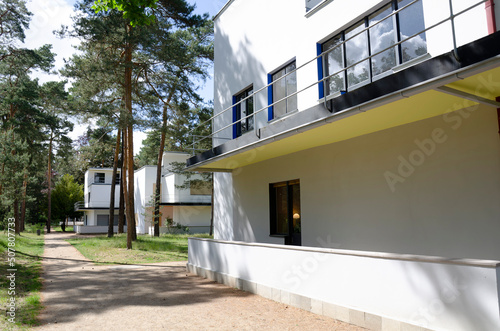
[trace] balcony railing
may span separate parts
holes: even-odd
[[[326,85],[330,79],[351,69],[362,63],[415,38],[422,34],[437,28],[448,22],[450,23],[451,29],[451,35],[447,36],[451,39],[453,49],[453,53],[458,61],[457,46],[457,37],[455,25],[456,18],[474,9],[487,1],[483,0],[475,2],[466,8],[456,13],[455,14],[451,0],[449,0],[449,15],[445,18],[440,20],[409,36],[351,64],[345,66],[341,69],[335,72],[326,74],[326,57],[340,47],[344,47],[345,44],[381,23],[393,17],[409,7],[425,0],[415,0],[398,9],[393,11],[385,17],[352,35],[344,40],[334,47],[325,51],[282,76],[266,85],[255,90],[251,94],[219,112],[192,130],[190,134],[193,138],[192,150],[193,154],[200,149],[196,147],[206,139],[212,139],[231,140],[226,136],[216,136],[249,118],[253,118],[254,130],[256,134],[261,127],[256,119],[256,115],[276,105],[302,93],[312,88]],[[281,80],[311,65],[317,70],[323,69],[323,78],[314,81],[306,84],[295,92],[290,94],[285,97],[268,104],[248,115],[221,125],[216,126],[214,120],[218,119],[223,122],[222,116],[226,114],[231,115],[233,108],[260,93],[267,93],[268,89]],[[204,136],[195,135],[194,132],[200,131],[200,127],[205,126],[211,122],[212,123],[213,131],[210,135]],[[327,95],[321,99],[327,109],[327,101],[337,96],[337,94],[332,95]],[[321,65],[318,69],[319,62]]]
[[[81,201],[74,204],[75,211],[77,211],[82,209],[103,208],[109,208],[110,206],[110,202],[108,201],[91,201],[86,205],[84,201]],[[119,207],[119,200],[115,201],[115,208]]]
[[[74,210],[77,211],[78,211],[85,207],[85,202],[83,201],[78,201],[80,202],[76,202],[74,205]]]

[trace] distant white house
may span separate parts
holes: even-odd
[[[174,223],[189,227],[189,233],[205,233],[209,232],[211,215],[211,188],[207,185],[190,185],[190,188],[181,189],[177,187],[186,184],[186,176],[171,172],[172,167],[170,164],[175,162],[184,163],[190,154],[178,152],[165,152],[163,157],[162,174],[160,193],[161,197],[160,208],[161,217],[160,222],[160,233],[167,232],[167,219],[171,219]],[[137,229],[138,233],[148,233],[152,234],[154,228],[151,222],[153,211],[152,205],[156,183],[156,166],[145,166],[135,172],[135,213]],[[190,178],[190,182],[199,181],[203,178],[199,175],[195,175]]]
[[[174,152],[164,152],[161,184],[160,233],[166,233],[168,219],[174,224],[178,224],[189,228],[189,233],[200,233],[209,232],[211,216],[211,190],[208,184],[202,180],[200,175],[193,176],[185,189],[178,188],[187,183],[186,176],[171,172],[171,162],[185,162],[190,155],[186,153]],[[113,182],[111,168],[91,168],[85,173],[84,201],[77,203],[74,209],[84,212],[83,219],[83,225],[74,227],[77,233],[106,233],[108,229],[111,185],[115,183],[115,210],[114,231],[117,232],[120,183],[121,178],[119,171],[117,177]],[[153,210],[152,205],[156,183],[156,166],[145,166],[135,171],[135,178],[134,189],[136,230],[138,234],[153,233],[152,218]],[[197,180],[197,185],[188,185]]]
[[[75,226],[75,232],[82,233],[106,233],[108,229],[111,186],[115,184],[115,202],[114,231],[117,232],[118,220],[119,195],[120,191],[120,170],[114,180],[112,179],[113,168],[91,168],[85,172],[84,185],[84,201],[75,204],[75,210],[84,212],[82,219],[84,224]],[[126,226],[123,228],[126,230]]]

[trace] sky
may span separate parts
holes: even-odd
[[[30,48],[36,48],[46,44],[53,44],[52,51],[57,54],[55,64],[55,70],[61,69],[64,64],[64,59],[68,59],[75,51],[74,46],[78,44],[78,40],[72,39],[60,39],[53,34],[53,30],[59,30],[62,25],[71,26],[72,22],[71,17],[74,11],[74,4],[77,0],[28,0],[27,7],[33,14],[29,28],[26,32],[25,47]],[[211,18],[226,4],[226,0],[188,0],[189,3],[196,4],[195,12],[198,14],[208,13]],[[206,101],[213,100],[213,79],[208,79],[200,91],[200,94]],[[88,123],[76,123],[75,128],[69,136],[75,140],[84,133],[87,127]],[[146,137],[146,133],[136,131],[134,134],[134,154],[137,154],[142,144],[142,140]],[[43,82],[64,79],[57,74],[51,76],[39,73],[35,75]]]

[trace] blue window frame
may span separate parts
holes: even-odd
[[[253,86],[251,86],[233,97],[233,139],[238,137],[245,133],[254,129],[254,116],[248,116],[253,114],[254,110],[253,93]]]

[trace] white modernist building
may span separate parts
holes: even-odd
[[[498,1],[457,0],[369,0],[363,1],[335,0],[296,1],[232,0],[215,16],[215,116],[212,120],[214,148],[188,159],[187,169],[216,171],[214,183],[214,239],[189,239],[189,271],[295,306],[375,330],[500,330],[500,139],[499,135],[500,81],[500,33],[495,19],[500,8]]]
[[[165,152],[163,157],[162,174],[160,193],[161,197],[160,208],[161,217],[160,222],[160,233],[165,233],[167,230],[167,220],[170,220],[177,224],[188,227],[190,233],[208,233],[210,229],[211,211],[211,187],[207,185],[193,185],[193,181],[202,181],[203,178],[199,175],[192,176],[189,180],[191,184],[188,188],[178,188],[181,186],[185,186],[187,179],[185,175],[172,172],[172,163],[185,163],[190,154],[178,152]],[[145,166],[135,172],[135,209],[136,222],[138,233],[148,233],[153,234],[154,228],[151,222],[153,212],[152,205],[156,184],[156,166]]]
[[[175,152],[165,152],[163,158],[161,186],[160,190],[161,194],[160,206],[160,233],[167,232],[168,220],[172,222],[189,228],[189,233],[206,233],[210,231],[211,209],[211,188],[202,181],[203,178],[199,175],[191,176],[190,182],[197,181],[197,185],[186,185],[187,176],[170,171],[172,162],[184,163],[190,154]],[[84,212],[83,220],[85,225],[76,227],[75,231],[79,233],[106,233],[108,228],[110,197],[110,190],[112,183],[112,168],[90,168],[85,175],[85,201],[76,204],[76,210]],[[134,177],[135,181],[134,186],[135,216],[137,233],[142,234],[153,233],[153,227],[151,222],[153,213],[152,206],[156,182],[156,166],[146,166],[135,171]],[[115,182],[115,222],[114,231],[117,231],[120,184],[120,178],[118,175]],[[178,188],[183,185],[188,188]]]
[[[115,184],[115,202],[114,231],[117,232],[118,228],[118,213],[120,190],[120,171],[118,171],[117,177],[113,180],[112,176],[113,172],[113,168],[91,168],[86,171],[84,179],[84,201],[75,204],[75,210],[84,212],[82,219],[84,225],[77,225],[74,230],[78,233],[106,233],[108,229],[111,186]],[[126,230],[126,226],[123,228]]]

